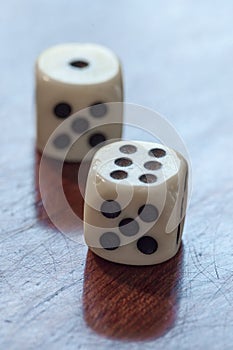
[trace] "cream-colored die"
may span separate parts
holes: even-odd
[[[123,102],[123,86],[121,68],[119,60],[115,54],[107,48],[96,44],[75,44],[65,44],[52,47],[43,52],[38,58],[36,64],[36,100],[37,122],[37,148],[41,151],[43,151],[48,140],[56,128],[62,124],[58,133],[55,133],[51,145],[46,150],[49,156],[62,159],[65,152],[71,148],[66,158],[67,161],[81,161],[91,148],[107,140],[121,137],[122,107],[119,105],[117,114],[112,113],[107,103],[112,102]],[[67,119],[76,112],[88,107],[88,111],[85,111],[84,115],[78,115],[76,119],[71,122],[63,123]],[[76,138],[80,138],[79,142],[70,147]],[[112,123],[116,123],[113,128]],[[111,122],[109,125],[109,118]]]
[[[155,143],[134,141],[119,141],[105,146],[98,150],[94,157],[90,168],[86,187],[84,211],[84,229],[85,241],[92,251],[103,258],[114,262],[133,265],[148,265],[160,263],[169,259],[175,255],[180,247],[187,201],[187,173],[188,169],[186,160],[177,152],[163,145]]]

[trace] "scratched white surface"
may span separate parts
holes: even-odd
[[[0,182],[1,190],[0,277],[0,349],[129,349],[177,349],[232,349],[233,339],[233,245],[232,235],[233,223],[233,183],[232,179],[233,163],[232,157],[233,145],[233,97],[233,61],[233,2],[229,0],[222,1],[196,0],[152,1],[125,0],[47,1],[11,0],[1,3],[0,20],[0,61],[1,169]],[[124,65],[126,100],[155,109],[167,116],[183,137],[189,149],[193,164],[193,195],[185,230],[183,274],[177,293],[180,299],[175,326],[162,337],[142,343],[133,341],[129,343],[108,339],[94,332],[84,321],[82,292],[87,249],[80,238],[80,243],[74,243],[58,233],[38,222],[35,208],[34,175],[33,64],[38,54],[45,48],[57,43],[75,41],[97,42],[108,46],[118,53]]]

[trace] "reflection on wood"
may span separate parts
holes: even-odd
[[[83,305],[84,309],[84,315],[86,322],[94,331],[107,337],[129,340],[141,340],[154,338],[158,338],[167,332],[174,324],[178,307],[178,301],[179,287],[182,281],[182,265],[183,249],[182,247],[174,258],[162,264],[144,267],[136,267],[116,264],[103,260],[89,251],[87,257],[84,275]]]

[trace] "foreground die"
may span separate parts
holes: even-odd
[[[122,109],[120,105],[118,108],[118,113],[114,114],[109,110],[108,102],[123,102],[123,97],[122,78],[120,62],[114,53],[105,47],[93,44],[65,44],[50,48],[41,54],[38,59],[36,65],[36,100],[37,122],[37,147],[42,153],[47,142],[51,135],[57,127],[64,124],[64,128],[60,127],[59,132],[54,135],[50,147],[45,150],[49,156],[60,159],[69,151],[66,157],[66,161],[81,161],[85,156],[89,150],[107,140],[120,138],[122,130]],[[78,117],[70,123],[62,123],[76,112],[82,110],[89,107],[87,112],[83,115]],[[75,138],[80,138],[79,141],[72,145]],[[109,122],[118,124],[107,126]]]
[[[176,254],[180,246],[182,235],[187,202],[188,182],[188,169],[186,160],[178,153],[164,145],[146,142],[130,141],[119,141],[105,146],[98,150],[93,159],[87,180],[84,211],[84,231],[86,243],[93,252],[105,259],[118,263],[134,265],[147,265],[160,263],[169,259]]]

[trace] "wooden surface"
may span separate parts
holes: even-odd
[[[232,1],[191,0],[157,1],[120,0],[116,1],[98,0],[44,1],[11,0],[2,2],[0,14],[0,60],[1,170],[0,299],[0,349],[7,349],[225,349],[233,349],[233,183],[232,179],[233,165],[232,155],[233,145],[233,104],[232,93],[233,71],[232,67],[233,47]],[[116,51],[124,63],[126,100],[155,109],[167,116],[182,136],[190,152],[193,166],[193,194],[187,217],[182,249],[175,258],[161,265],[141,268],[120,266],[102,260],[88,253],[83,241],[81,227],[78,232],[79,238],[76,243],[57,231],[48,221],[39,196],[37,184],[39,158],[34,149],[35,128],[33,104],[33,65],[38,53],[55,43],[85,41],[103,43]],[[65,169],[64,185],[69,199],[81,214],[82,204],[76,191],[72,170]],[[48,168],[48,189],[53,192],[54,164]]]

